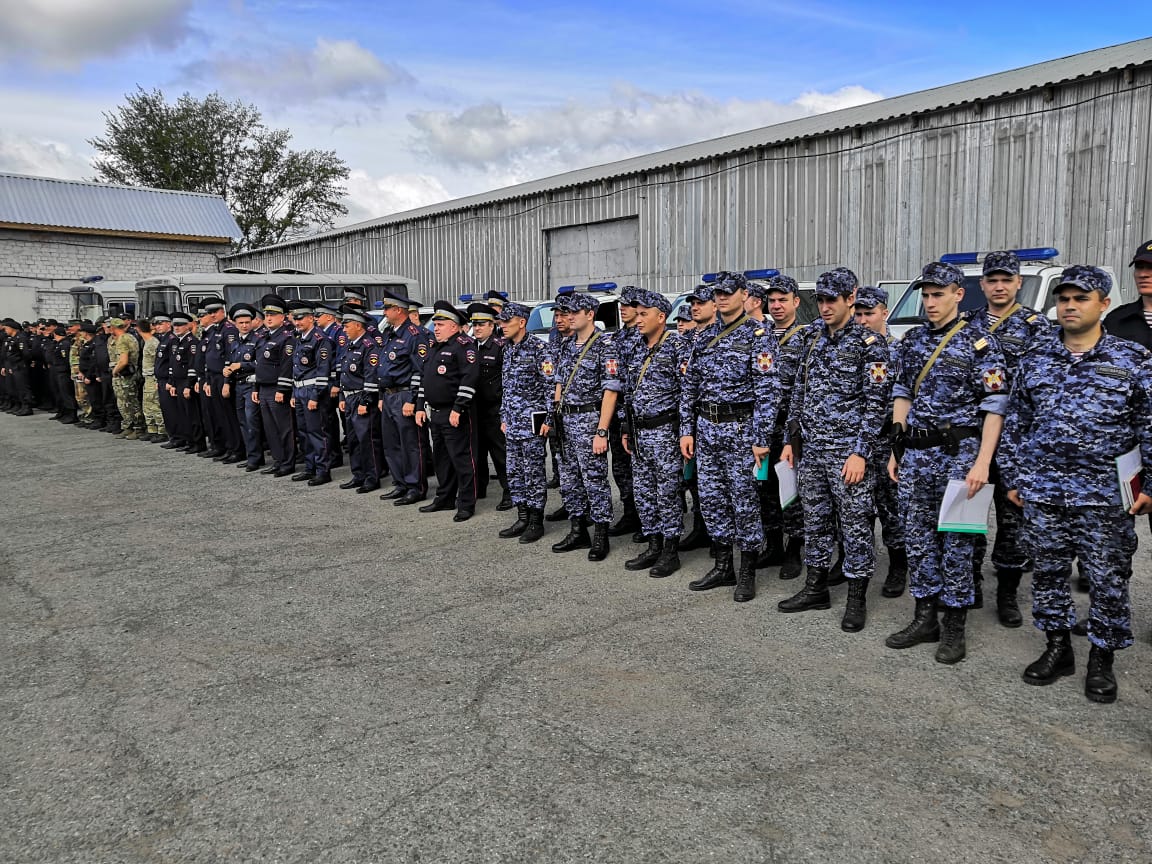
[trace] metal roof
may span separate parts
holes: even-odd
[[[352,233],[378,226],[392,224],[633,174],[710,159],[756,148],[830,134],[848,129],[979,101],[1004,97],[1016,93],[1152,62],[1152,37],[948,85],[803,118],[597,166],[577,170],[345,226],[261,249],[274,249]]]
[[[217,195],[114,185],[0,173],[0,223],[137,234],[220,239],[240,238],[241,233],[223,198]]]

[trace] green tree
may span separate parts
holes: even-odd
[[[287,130],[267,129],[257,108],[238,101],[230,103],[215,92],[200,100],[186,93],[170,104],[161,91],[140,88],[112,113],[105,113],[106,133],[87,142],[100,154],[95,163],[97,181],[217,194],[224,198],[243,232],[236,249],[247,249],[270,245],[333,226],[336,217],[348,213],[342,201],[346,193],[347,165],[332,151],[292,151],[288,146],[292,136]]]

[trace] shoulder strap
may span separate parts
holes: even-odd
[[[670,334],[671,331],[665,330],[665,331],[655,346],[650,349],[648,355],[643,364],[637,378],[635,389],[638,389],[641,383],[644,378],[649,366],[659,349]]]
[[[945,334],[936,348],[928,359],[915,381],[913,389],[913,398],[915,398],[923,382],[934,365],[953,336],[966,326],[967,322],[961,319]]]
[[[565,384],[561,391],[560,402],[562,403],[569,389],[573,382],[580,364],[591,347],[596,342],[600,335],[600,331],[596,330],[585,345],[576,360]]]
[[[817,346],[823,333],[816,329],[814,338],[805,355],[803,374],[803,384],[806,388],[809,372],[809,367]]]
[[[722,330],[709,342],[704,350],[709,350],[717,344],[720,340],[749,319],[746,313],[742,313],[740,317],[735,321]]]
[[[788,328],[784,334],[780,338],[778,343],[780,348],[784,347],[793,337],[803,329],[803,325],[795,322],[792,327]]]
[[[989,328],[989,332],[994,333],[1012,314],[1024,307],[1019,303],[1014,303],[1014,305],[1002,316],[993,324]]]

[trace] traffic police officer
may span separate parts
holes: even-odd
[[[169,352],[168,392],[176,402],[178,420],[177,437],[184,452],[199,453],[205,451],[204,436],[194,387],[195,383],[194,363],[198,348],[198,342],[192,332],[192,317],[185,312],[173,312],[171,316],[174,336]]]
[[[510,510],[513,506],[508,487],[506,468],[506,439],[501,427],[501,403],[503,395],[502,373],[504,340],[495,333],[497,311],[495,307],[480,303],[473,303],[466,307],[476,344],[479,367],[479,382],[475,402],[475,413],[477,433],[477,498],[485,498],[489,479],[488,464],[490,456],[502,493],[502,498],[496,509],[500,511]]]
[[[334,347],[331,342],[315,324],[314,307],[310,301],[296,300],[289,303],[289,313],[297,332],[291,347],[293,364],[293,394],[291,402],[303,443],[303,470],[292,477],[295,482],[307,481],[309,486],[319,486],[330,482],[330,442],[327,433],[324,406],[329,397],[330,378]]]
[[[245,470],[250,473],[264,467],[263,438],[260,416],[255,372],[259,348],[259,338],[256,332],[256,320],[257,310],[249,304],[241,303],[233,306],[228,314],[237,330],[237,338],[226,343],[224,375],[229,398],[233,401],[239,427],[241,431],[241,451]]]
[[[352,479],[340,485],[342,489],[356,489],[359,494],[365,494],[379,489],[384,460],[378,409],[379,397],[376,373],[380,360],[380,344],[366,333],[371,317],[357,306],[345,305],[341,311],[345,339],[340,362],[340,408],[348,431],[349,447],[349,460],[352,471]]]
[[[261,297],[260,304],[264,316],[266,332],[258,337],[254,372],[256,389],[255,397],[260,412],[261,426],[265,433],[273,464],[261,473],[282,477],[294,475],[297,458],[293,412],[291,401],[293,389],[293,363],[292,356],[295,340],[293,329],[285,322],[289,303],[273,293]]]

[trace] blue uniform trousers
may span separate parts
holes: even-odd
[[[709,535],[719,543],[738,546],[741,551],[758,552],[763,544],[763,528],[761,520],[750,425],[747,421],[716,423],[701,416],[697,418],[697,433],[695,437],[696,458],[701,509]]]
[[[295,413],[298,427],[303,443],[304,471],[321,477],[329,474],[330,444],[326,430],[327,415],[325,408],[328,397],[324,395],[317,400],[318,404],[316,410],[308,410],[306,398],[296,397]]]
[[[797,469],[799,493],[804,503],[805,535],[805,563],[810,568],[830,569],[837,538],[842,538],[844,551],[843,565],[844,575],[850,579],[869,579],[875,574],[875,551],[872,524],[874,516],[872,467],[866,463],[865,475],[861,482],[849,486],[840,474],[850,453],[805,448]]]
[[[546,439],[537,435],[527,438],[506,440],[506,452],[507,478],[511,498],[514,504],[531,508],[544,509],[547,497],[546,456]]]
[[[682,479],[682,457],[680,452],[678,429],[675,421],[652,429],[635,429],[629,443],[633,451],[631,459],[634,497],[644,534],[678,538],[683,533],[683,519],[680,503],[680,491]]]
[[[427,480],[424,470],[424,459],[421,446],[421,432],[413,417],[404,417],[403,404],[413,401],[413,394],[408,389],[397,392],[381,394],[384,407],[380,417],[383,449],[390,473],[396,484],[408,491],[414,491],[422,495],[427,494]]]
[[[587,516],[594,524],[611,522],[613,512],[607,453],[595,454],[592,448],[600,416],[599,410],[580,413],[567,413],[563,415],[564,440],[560,474],[562,499],[571,517]]]
[[[345,406],[344,425],[348,430],[349,460],[353,479],[371,485],[378,485],[384,465],[384,459],[377,401],[374,395],[362,393],[344,395]],[[367,408],[367,414],[359,414],[361,404]]]

